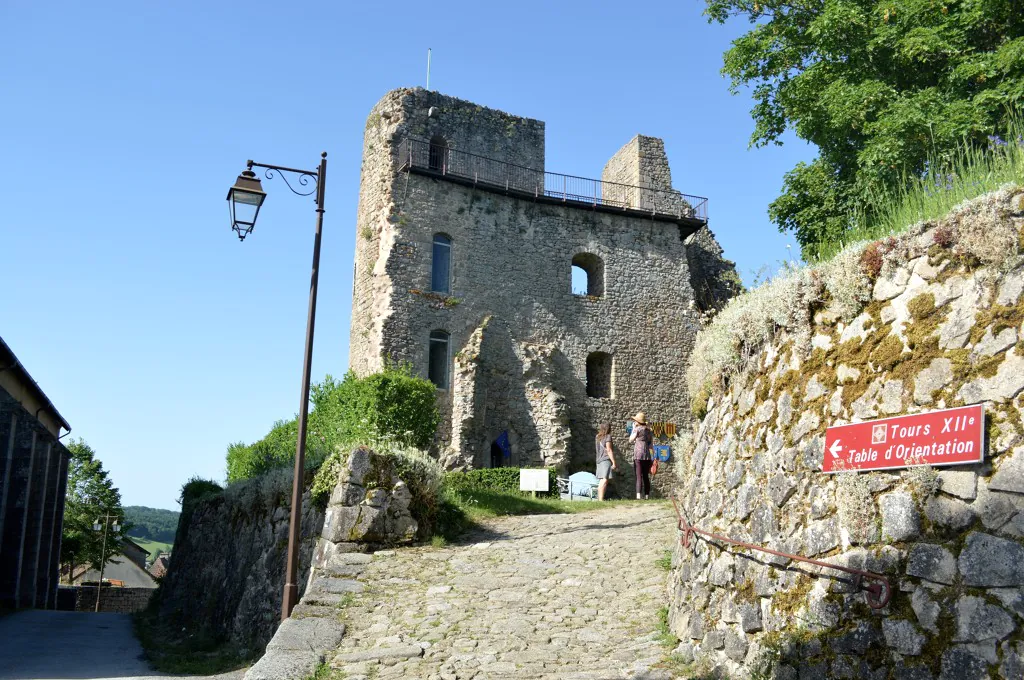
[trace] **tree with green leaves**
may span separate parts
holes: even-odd
[[[436,388],[429,380],[413,375],[410,368],[404,365],[389,365],[379,372],[359,379],[351,369],[340,382],[328,374],[322,382],[312,384],[310,397],[313,407],[309,414],[306,444],[306,462],[309,467],[317,467],[340,445],[369,445],[377,447],[395,445],[424,449],[430,446],[439,422],[439,415],[436,404]],[[227,481],[232,482],[257,476],[275,468],[293,465],[297,440],[297,419],[276,421],[265,437],[251,444],[240,442],[229,444],[227,452]]]
[[[840,241],[855,215],[871,215],[872,204],[924,171],[927,162],[947,164],[964,142],[981,146],[1009,127],[1010,108],[1024,101],[1024,14],[1019,0],[707,0],[705,14],[711,22],[725,23],[730,17],[746,17],[755,27],[736,40],[725,54],[723,72],[730,77],[733,91],[750,86],[754,98],[752,146],[778,144],[787,128],[818,147],[819,155],[812,163],[801,163],[785,175],[782,194],[770,205],[769,215],[782,232],[794,232],[806,256],[814,254],[816,243]]]
[[[76,565],[88,564],[98,570],[104,554],[108,563],[112,557],[121,554],[121,542],[130,527],[126,526],[119,490],[114,486],[96,453],[83,439],[69,441],[67,447],[71,455],[69,465],[61,550],[61,564],[69,568],[68,573],[72,575]],[[119,529],[115,531],[108,526],[105,552],[103,546],[103,530],[94,530],[93,525],[98,520],[102,523],[107,516],[119,518]]]

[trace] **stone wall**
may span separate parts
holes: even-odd
[[[100,598],[100,611],[115,613],[134,613],[144,611],[156,592],[156,588],[105,587]],[[95,610],[97,588],[93,586],[76,586],[75,611],[91,612]]]
[[[680,475],[679,494],[685,514],[693,525],[737,539],[887,575],[895,590],[888,606],[873,611],[850,581],[833,571],[698,539],[692,549],[676,548],[670,585],[670,628],[683,641],[677,653],[742,677],[805,678],[1019,678],[1024,676],[1024,435],[1021,416],[1024,398],[1024,271],[1018,251],[1024,240],[1024,195],[1004,192],[968,204],[940,223],[919,225],[907,235],[881,244],[882,266],[858,312],[844,316],[837,298],[821,295],[821,271],[805,277],[801,288],[777,303],[808,311],[806,331],[781,331],[761,350],[751,352],[745,370],[719,379]],[[824,429],[830,425],[982,402],[987,414],[984,463],[943,468],[917,467],[905,470],[823,475]],[[1008,234],[1009,251],[1001,254],[1002,267],[986,266],[973,253]]]
[[[702,312],[712,314],[722,309],[730,299],[743,292],[743,287],[735,268],[735,263],[723,257],[724,252],[711,231],[705,227],[686,238],[686,242],[691,283],[697,308]]]
[[[435,450],[450,467],[489,465],[491,443],[507,430],[516,464],[556,464],[564,473],[594,467],[593,439],[599,422],[612,422],[616,448],[626,453],[625,421],[640,409],[654,420],[683,423],[690,419],[688,400],[678,389],[697,325],[687,254],[677,223],[595,211],[576,206],[543,204],[413,173],[395,173],[401,140],[443,135],[452,148],[466,149],[529,167],[542,168],[543,124],[420,90],[398,90],[385,96],[369,116],[365,138],[357,238],[350,364],[360,375],[379,369],[385,357],[407,362],[426,377],[430,333],[438,329],[449,333],[453,368],[452,386],[438,395],[443,417]],[[670,187],[667,160],[660,140],[638,136],[621,155],[638,182],[642,159],[646,180]],[[603,296],[575,296],[571,290],[572,257],[584,253],[599,257],[604,266]],[[590,398],[586,391],[586,361],[594,351],[612,355],[614,391],[609,398]],[[451,293],[431,293],[432,238],[440,232],[452,239]],[[617,489],[632,496],[632,466],[624,465]]]
[[[350,329],[350,366],[361,376],[381,368],[381,323],[389,315],[393,273],[384,268],[392,248],[402,248],[395,233],[401,221],[398,204],[402,190],[395,177],[400,142],[405,139],[427,140],[443,138],[449,148],[523,166],[544,174],[544,122],[508,114],[420,88],[409,88],[390,91],[371,110],[366,123],[361,171],[360,195],[357,213],[353,306]],[[435,231],[444,231],[443,223]],[[427,238],[429,244],[433,230]]]
[[[230,645],[245,655],[262,651],[279,624],[286,563],[292,474],[290,470],[281,470],[231,486],[223,493],[198,502],[191,513],[182,513],[171,561],[158,594],[160,615]],[[313,553],[324,521],[323,510],[313,507],[308,491],[304,496],[299,557],[299,592],[303,592]]]
[[[661,139],[638,134],[614,154],[602,171],[602,198],[617,205],[677,215],[685,207],[689,207],[680,195],[673,190],[669,162]]]
[[[418,525],[412,513],[413,498],[409,486],[397,474],[391,458],[381,456],[362,446],[352,451],[346,458],[329,501],[303,596],[289,619],[282,624],[267,647],[266,654],[245,674],[245,680],[285,680],[311,677],[327,652],[336,649],[345,631],[345,624],[340,622],[339,609],[352,594],[363,590],[363,584],[353,579],[373,557],[367,551],[410,541],[417,535]]]

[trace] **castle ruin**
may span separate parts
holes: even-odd
[[[442,421],[435,446],[438,457],[449,468],[556,466],[562,473],[592,468],[597,424],[610,421],[620,464],[619,494],[631,495],[633,479],[623,425],[640,409],[654,422],[683,426],[691,420],[683,376],[702,310],[727,300],[735,274],[706,226],[707,200],[674,191],[662,140],[637,135],[608,160],[599,182],[545,171],[544,123],[418,88],[389,91],[373,108],[366,123],[358,213],[349,365],[360,376],[379,370],[387,360],[406,362],[437,385]],[[573,266],[586,273],[587,293],[571,290]]]

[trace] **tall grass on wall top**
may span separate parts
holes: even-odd
[[[733,299],[697,336],[686,375],[687,386],[692,398],[693,414],[702,419],[717,382],[743,370],[780,331],[787,332],[797,348],[810,352],[814,314],[820,310],[829,318],[848,322],[863,311],[870,299],[875,279],[891,276],[911,260],[928,254],[932,248],[946,249],[961,267],[989,266],[1005,270],[1019,265],[1024,259],[1024,238],[1007,214],[1010,201],[1022,188],[1011,183],[996,191],[959,203],[936,222],[919,222],[908,226],[903,235],[848,245],[828,259],[813,266],[791,266],[763,285]],[[1024,185],[1024,175],[1017,180]]]
[[[1001,136],[990,136],[988,147],[982,147],[964,142],[950,157],[930,159],[925,172],[919,176],[906,177],[893,192],[864,196],[864,204],[873,206],[872,217],[868,219],[866,209],[852,216],[852,227],[841,240],[819,243],[814,261],[828,261],[849,244],[901,233],[910,226],[922,221],[938,219],[962,202],[996,190],[1007,184],[1024,183],[1024,118],[1018,113],[1011,116],[1008,130]]]

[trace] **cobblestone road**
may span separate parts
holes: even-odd
[[[671,506],[654,502],[638,506],[614,507],[580,514],[512,517],[494,521],[459,545],[442,548],[414,548],[378,553],[354,575],[367,589],[347,596],[340,602],[347,629],[336,654],[326,656],[348,678],[441,678],[448,680],[479,678],[663,678],[665,674],[649,668],[663,658],[667,650],[656,640],[658,609],[666,604],[666,572],[655,563],[673,543],[674,529]]]

